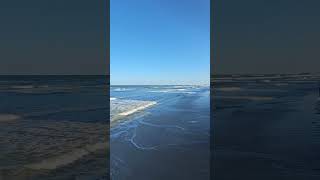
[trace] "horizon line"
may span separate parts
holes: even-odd
[[[0,74],[0,76],[109,76],[111,75],[103,74]]]

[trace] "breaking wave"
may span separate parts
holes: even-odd
[[[133,100],[127,100],[119,99],[115,99],[111,101],[110,102],[110,110],[111,122],[125,117],[131,115],[135,113],[143,110],[152,106],[156,105],[158,103],[155,101],[151,101]]]

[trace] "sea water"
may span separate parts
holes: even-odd
[[[212,77],[213,91],[212,99],[214,103],[212,109],[214,122],[213,120],[214,151],[215,157],[214,161],[215,177],[218,179],[242,179],[253,180],[258,179],[262,180],[275,179],[319,179],[319,142],[319,124],[320,120],[319,111],[319,75],[313,74],[270,74],[265,75],[261,74],[257,75],[225,75]]]
[[[209,90],[209,86],[199,86],[169,85],[167,86],[111,86],[110,98],[111,112],[111,131],[110,135],[111,157],[111,177],[116,180],[127,179],[169,179],[209,179],[210,171],[210,113]]]
[[[104,76],[0,76],[0,179],[61,179],[80,178],[88,179],[92,178],[99,179],[107,179],[108,165],[106,160],[108,152],[109,112],[109,106],[107,78]]]

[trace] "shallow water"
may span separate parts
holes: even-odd
[[[111,177],[116,180],[129,179],[156,179],[209,179],[210,171],[210,137],[209,133],[210,127],[209,87],[199,86],[111,86],[111,106],[115,106],[121,104],[112,103],[112,101],[131,101],[122,109],[130,109],[139,105],[143,102],[156,102],[153,106],[148,107],[128,116],[124,116],[111,127],[110,141],[111,151]],[[111,109],[118,109],[115,107],[111,107]],[[117,112],[110,112],[112,114]]]

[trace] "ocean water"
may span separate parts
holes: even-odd
[[[216,179],[298,179],[319,179],[320,146],[319,135],[320,119],[319,76],[306,74],[298,75],[240,75],[213,77],[213,90],[211,96],[213,104],[210,110],[210,91],[208,86],[110,86],[110,97],[107,77],[102,76],[0,76],[0,179],[108,179],[110,170],[112,179],[118,180],[127,179],[209,179],[210,171],[210,112],[213,120],[214,158],[213,166]],[[110,149],[110,168],[107,161]],[[110,148],[108,145],[110,132]]]
[[[169,180],[184,179],[195,179],[204,180],[209,179],[210,171],[210,95],[208,86],[111,86],[110,97],[110,104],[111,124],[110,135],[111,179],[116,180],[130,179],[149,180],[165,179]]]
[[[0,179],[102,179],[107,179],[108,175],[108,164],[106,160],[108,156],[109,108],[109,101],[108,97],[109,89],[107,83],[107,78],[103,76],[0,76]]]
[[[311,180],[320,178],[319,173],[319,125],[320,119],[319,112],[319,76],[310,74],[301,74],[281,75],[276,74],[274,75],[230,75],[212,77],[213,90],[212,101],[214,102],[212,108],[213,115],[214,159],[215,179],[241,179],[251,180],[285,179],[296,180],[306,179]]]

